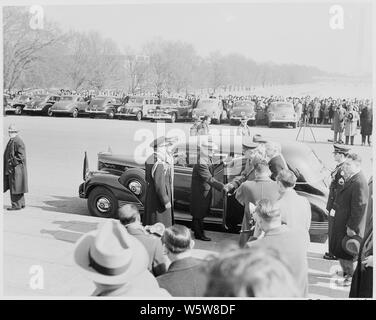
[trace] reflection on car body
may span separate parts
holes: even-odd
[[[121,204],[130,202],[137,204],[142,212],[146,189],[144,173],[144,163],[135,161],[132,155],[123,155],[108,153],[98,153],[98,171],[93,171],[84,175],[84,181],[79,188],[79,197],[88,199],[88,207],[91,214],[97,216],[113,218],[117,216],[117,209]],[[312,210],[312,221],[310,231],[311,236],[324,241],[327,234],[327,222],[326,203],[328,192],[328,179],[329,173],[315,154],[308,146],[298,142],[282,142],[282,153],[289,167],[297,177],[296,192],[309,200]],[[197,162],[198,147],[201,137],[191,137],[186,141],[176,144],[174,148],[175,166],[174,171],[174,201],[177,220],[190,220],[189,209],[191,189],[191,178],[193,165]],[[214,159],[215,166],[214,175],[217,180],[227,183],[241,174],[245,164],[245,159],[241,155],[243,143],[233,136],[217,136],[212,138],[220,148]],[[227,228],[233,230],[240,225],[243,214],[243,208],[235,199],[234,195],[225,195],[214,189],[210,214],[206,219],[206,222],[222,224]]]

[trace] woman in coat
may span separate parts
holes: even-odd
[[[351,140],[351,145],[354,145],[354,138],[357,132],[357,123],[359,119],[359,113],[353,110],[353,106],[349,105],[347,113],[346,111],[345,120],[345,143],[349,145],[349,140]]]
[[[371,146],[372,125],[372,110],[371,105],[366,105],[362,110],[360,116],[360,121],[362,140],[362,146],[364,146],[367,138],[368,145]]]

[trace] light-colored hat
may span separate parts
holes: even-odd
[[[97,283],[107,285],[115,285],[124,284],[133,279],[133,278],[148,269],[149,258],[147,252],[142,243],[128,233],[125,227],[121,225],[119,221],[109,219],[102,224],[98,229],[83,236],[76,245],[74,253],[74,262],[83,270],[87,277]]]
[[[10,124],[8,128],[8,132],[19,132],[19,131],[16,126],[15,124]]]

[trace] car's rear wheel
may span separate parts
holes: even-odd
[[[53,113],[51,109],[52,109],[52,106],[51,106],[49,107],[48,107],[47,111],[47,115],[50,117],[54,116],[53,115]]]
[[[17,115],[21,115],[22,114],[22,110],[21,106],[17,106],[15,110],[15,114]]]
[[[75,108],[72,113],[72,117],[75,118],[79,117],[78,116],[78,110],[79,109]]]
[[[94,216],[105,218],[114,218],[117,216],[118,204],[117,200],[111,191],[106,188],[102,187],[95,187],[90,193],[88,199],[88,208],[90,213]]]
[[[143,204],[145,203],[146,193],[146,184],[144,174],[144,172],[139,170],[139,169],[132,168],[127,170],[126,170],[119,179],[119,182],[133,193]]]
[[[136,119],[137,121],[141,121],[142,119],[142,112],[141,111],[136,114]]]
[[[114,111],[110,111],[107,116],[108,119],[113,119],[114,117]]]

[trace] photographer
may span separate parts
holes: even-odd
[[[354,138],[357,132],[357,124],[359,119],[359,115],[358,112],[354,111],[353,106],[349,104],[348,109],[348,110],[345,116],[345,142],[347,146],[349,143],[350,138],[351,140],[351,145],[354,145]]]

